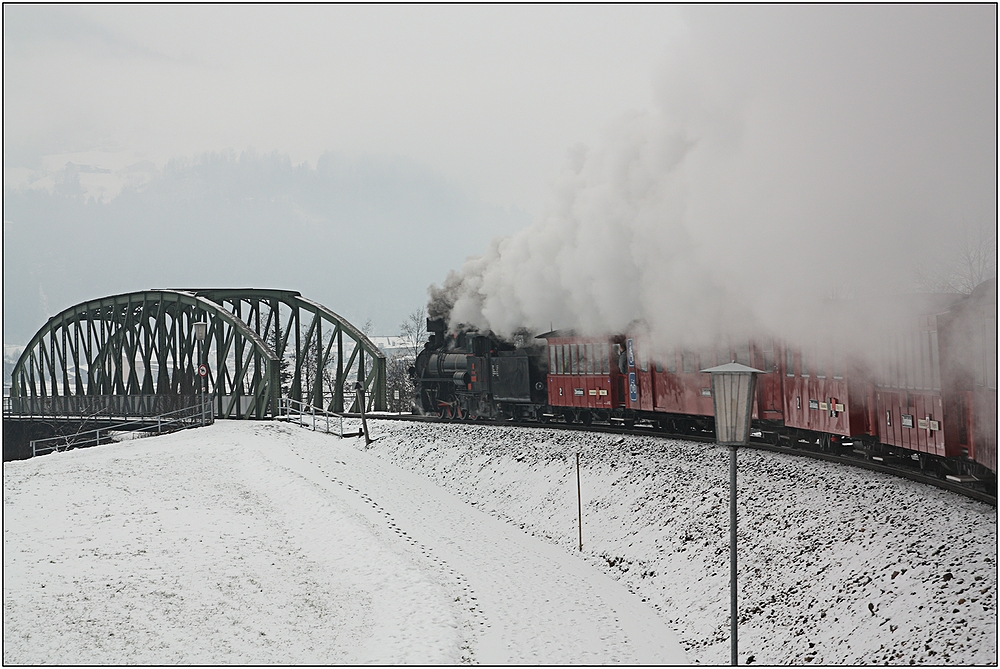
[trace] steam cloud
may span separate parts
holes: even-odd
[[[556,205],[536,223],[511,237],[496,239],[484,256],[467,260],[459,273],[452,272],[441,289],[432,286],[429,313],[434,316],[448,315],[451,326],[466,325],[508,336],[521,327],[538,330],[553,323],[592,334],[623,331],[637,319],[671,340],[704,337],[719,331],[726,319],[752,316],[737,304],[697,256],[686,222],[683,165],[697,143],[686,131],[661,115],[642,114],[629,117],[612,131],[607,145],[593,152],[579,145],[572,153],[569,166],[555,185]]]
[[[661,346],[709,346],[720,337],[770,332],[801,343],[830,335],[865,346],[865,334],[886,303],[854,299],[849,310],[830,308],[830,297],[864,298],[914,289],[915,273],[956,253],[955,230],[993,226],[996,219],[995,34],[976,24],[992,13],[925,7],[914,13],[903,8],[728,8],[672,36],[672,52],[659,79],[657,112],[628,114],[610,127],[599,148],[573,147],[563,173],[554,181],[552,202],[542,218],[513,236],[495,239],[483,256],[470,258],[430,292],[429,316],[446,318],[450,327],[470,326],[508,337],[518,329],[574,328],[583,333],[604,335],[647,326]]]

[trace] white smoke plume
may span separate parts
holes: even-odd
[[[581,146],[574,149],[570,165],[555,185],[555,205],[541,220],[511,237],[496,239],[484,256],[467,260],[460,273],[451,273],[442,291],[434,290],[433,306],[442,298],[451,304],[449,323],[470,325],[505,336],[522,327],[539,330],[552,323],[590,333],[621,332],[639,318],[657,332],[675,337],[702,336],[718,331],[724,318],[750,315],[739,309],[696,255],[685,217],[683,164],[697,143],[687,132],[661,115],[640,114],[625,119],[610,135],[606,146],[592,152]]]
[[[894,8],[858,8],[858,12],[755,7],[716,13],[672,37],[672,52],[658,84],[659,110],[626,115],[608,129],[599,148],[575,147],[553,187],[552,202],[542,218],[513,236],[496,239],[483,256],[471,258],[430,293],[429,315],[447,317],[450,328],[469,325],[507,337],[520,327],[539,332],[554,326],[598,335],[646,326],[662,346],[708,346],[723,334],[773,333],[801,343],[825,335],[851,339],[860,346],[876,314],[884,315],[886,301],[854,300],[849,311],[829,306],[832,297],[868,298],[913,289],[918,268],[946,256],[956,228],[996,225],[995,34],[975,26],[992,11],[950,12],[944,7],[916,13]]]

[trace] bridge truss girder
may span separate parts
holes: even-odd
[[[357,398],[353,388],[354,382],[359,381],[364,386],[365,410],[386,411],[386,371],[385,356],[368,337],[345,319],[322,305],[303,297],[296,291],[260,289],[200,289],[192,292],[222,306],[242,321],[262,339],[282,363],[287,379],[282,388],[283,394],[293,399],[338,413],[358,411]]]
[[[197,365],[206,361],[209,372],[204,387],[213,400],[218,418],[263,418],[276,413],[282,388],[282,360],[289,358],[295,371],[287,388],[289,396],[320,406],[326,396],[323,383],[334,360],[336,364],[329,407],[343,412],[345,384],[351,376],[365,384],[368,409],[382,410],[385,406],[385,357],[362,333],[336,314],[292,291],[222,290],[151,290],[112,296],[75,305],[49,319],[28,344],[13,370],[11,395],[28,397],[190,395],[198,393]],[[200,349],[194,335],[194,321],[207,321],[207,337]],[[294,327],[281,328],[280,319],[283,309]],[[344,334],[349,339],[350,357],[344,365]],[[330,339],[323,337],[323,323],[327,323]],[[306,336],[300,331],[308,321]],[[330,355],[336,340],[335,357]]]
[[[263,341],[239,319],[212,302],[187,291],[151,290],[112,296],[75,305],[49,319],[28,344],[13,370],[11,395],[28,397],[197,395],[202,389],[212,395],[218,417],[262,418],[277,410],[279,391],[277,358],[269,351]],[[213,352],[226,363],[214,368],[209,364],[209,375],[201,389],[197,372],[199,361],[211,360]],[[207,321],[209,331],[203,346],[195,340],[194,322]]]

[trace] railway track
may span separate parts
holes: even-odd
[[[852,450],[841,453],[823,451],[803,442],[798,448],[771,444],[761,439],[752,437],[747,447],[795,456],[827,461],[889,474],[960,494],[996,507],[997,496],[962,483],[928,475],[911,467],[883,461],[876,461],[860,452]],[[716,437],[712,433],[700,434],[696,433],[676,434],[642,425],[631,427],[596,424],[585,425],[580,424],[502,421],[483,419],[471,421],[405,414],[366,414],[367,420],[387,420],[409,422],[438,423],[477,425],[510,426],[537,429],[542,428],[676,439],[703,442],[714,442]],[[360,418],[360,414],[345,414],[345,417]]]

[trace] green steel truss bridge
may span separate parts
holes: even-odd
[[[276,416],[283,397],[338,413],[358,411],[356,383],[362,384],[365,410],[386,410],[386,357],[362,332],[331,310],[292,291],[252,289],[158,289],[116,295],[80,303],[50,318],[28,343],[13,371],[8,410],[13,414],[47,416],[100,414],[151,415],[197,401],[199,394],[208,394],[217,418],[266,418]],[[195,324],[207,323],[203,344],[197,340]],[[206,376],[198,376],[203,363]]]

